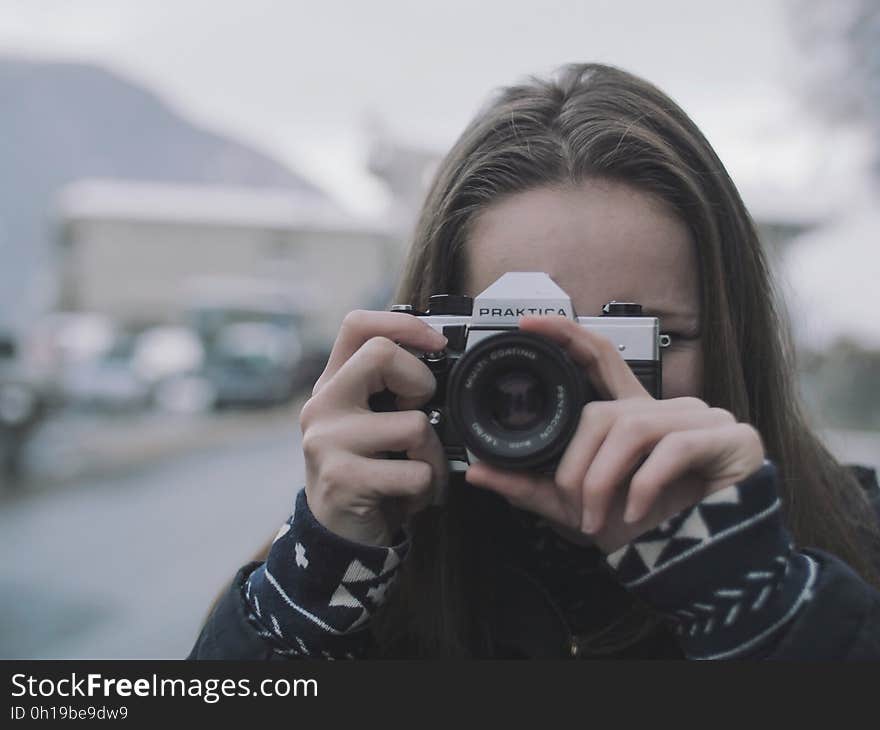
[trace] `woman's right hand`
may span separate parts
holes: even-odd
[[[325,528],[352,541],[373,545],[388,545],[405,519],[430,504],[435,494],[447,487],[448,466],[443,448],[425,413],[415,409],[430,400],[437,383],[427,366],[396,342],[420,351],[440,350],[446,346],[446,339],[417,317],[402,312],[354,311],[345,316],[325,369],[314,387],[312,397],[304,404],[300,416],[306,471],[306,495],[311,512]],[[397,395],[398,412],[372,412],[367,401],[371,394],[387,389]],[[408,460],[383,458],[383,452],[406,452]]]

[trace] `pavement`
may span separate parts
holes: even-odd
[[[295,495],[303,484],[303,465],[296,419],[279,422],[271,416],[264,422],[251,424],[251,430],[229,429],[210,446],[201,441],[198,450],[164,457],[127,473],[73,480],[5,501],[0,518],[0,658],[183,658],[189,652],[213,599],[243,565],[271,538],[290,513]]]
[[[26,447],[23,462],[24,477],[16,492],[33,492],[88,480],[127,475],[169,459],[174,459],[204,449],[219,447],[258,437],[262,434],[297,423],[297,415],[304,399],[296,399],[293,403],[270,409],[215,412],[200,414],[170,414],[157,411],[114,413],[63,411],[46,420],[30,438]]]

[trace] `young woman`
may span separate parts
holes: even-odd
[[[554,474],[542,475],[478,463],[450,476],[442,447],[421,406],[432,396],[436,380],[410,350],[441,350],[447,342],[420,318],[397,312],[354,312],[343,322],[328,363],[301,415],[307,482],[263,562],[247,564],[215,605],[190,658],[405,657],[880,658],[880,492],[873,471],[840,465],[810,430],[798,401],[791,345],[753,223],[725,169],[699,130],[675,103],[652,85],[614,67],[588,64],[564,66],[551,80],[534,79],[502,90],[466,129],[437,172],[417,227],[397,300],[422,309],[436,292],[476,296],[506,271],[545,271],[570,296],[577,315],[597,315],[608,300],[637,302],[657,316],[672,342],[662,353],[662,399],[651,397],[609,340],[560,316],[524,317],[518,325],[563,347],[603,398],[587,404]],[[387,388],[397,395],[398,412],[372,412],[369,395]],[[408,460],[382,458],[404,450]]]

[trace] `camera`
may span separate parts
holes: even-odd
[[[413,352],[433,372],[438,385],[431,401],[422,406],[444,447],[451,471],[462,471],[479,459],[506,469],[552,473],[577,428],[583,406],[600,397],[586,375],[561,346],[543,337],[518,329],[519,316],[553,314],[566,317],[612,341],[646,390],[655,398],[661,398],[661,348],[666,345],[658,317],[642,316],[640,304],[614,301],[605,304],[600,316],[577,317],[569,296],[544,272],[507,272],[475,298],[461,295],[439,294],[430,297],[428,311],[417,311],[410,305],[394,305],[390,309],[420,317],[449,340],[445,350],[438,352]],[[376,411],[396,410],[394,395],[387,391],[373,396],[369,405]]]

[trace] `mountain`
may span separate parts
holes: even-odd
[[[0,57],[0,325],[20,322],[44,303],[53,235],[51,212],[58,188],[75,179],[89,177],[285,188],[325,199],[315,186],[271,157],[237,141],[194,125],[168,106],[156,94],[101,67],[81,63],[49,62]]]

